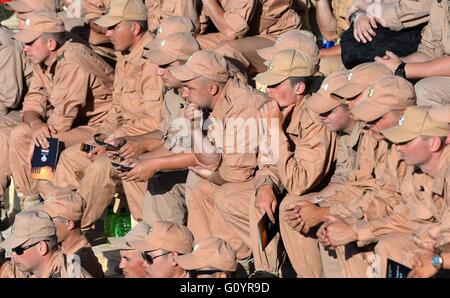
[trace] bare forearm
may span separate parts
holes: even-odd
[[[220,162],[221,154],[217,152],[216,147],[212,144],[208,138],[203,136],[202,132],[200,127],[198,127],[193,129],[192,133],[192,137],[194,146],[194,152],[197,159],[201,164],[205,166],[214,165],[218,164]]]
[[[186,169],[190,167],[195,166],[195,157],[193,153],[177,153],[179,154],[175,154],[161,158],[160,159],[160,171],[164,171],[179,170]]]
[[[32,111],[25,111],[23,115],[23,121],[31,127],[33,125],[39,123],[44,123],[44,122],[40,114],[36,112]]]
[[[421,52],[416,52],[400,59],[406,63],[416,63],[427,62],[431,60],[432,60],[432,58],[426,54]]]
[[[437,59],[428,62],[416,63],[412,63],[406,64],[405,71],[407,78],[413,79],[424,78],[434,76],[446,76],[450,77],[450,57],[445,57]]]
[[[330,6],[329,0],[318,0],[316,6],[316,17],[320,32],[321,32],[322,36],[328,40],[333,40],[338,38],[337,33],[337,23]]]
[[[232,40],[237,38],[236,34],[227,23],[225,20],[224,15],[224,11],[220,4],[219,4],[217,0],[202,0],[202,3],[209,13],[211,19],[219,32],[220,32],[226,36],[226,38]]]
[[[320,50],[320,58],[330,57],[335,56],[340,56],[341,54],[341,46],[339,45],[337,45],[330,48],[324,48]]]

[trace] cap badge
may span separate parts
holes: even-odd
[[[368,95],[369,97],[373,97],[374,93],[374,89],[372,88],[371,87],[368,91]]]
[[[28,27],[29,27],[31,22],[30,19],[26,19],[24,23],[25,26]]]
[[[197,250],[198,250],[198,249],[200,245],[198,244],[196,244],[193,249],[193,252]]]
[[[349,81],[352,80],[352,73],[350,72],[347,76],[347,80]]]
[[[159,35],[163,33],[163,27],[161,26],[159,26],[157,30],[157,34]]]
[[[188,62],[190,62],[192,58],[192,56],[190,56],[187,61]]]
[[[405,120],[405,118],[403,117],[401,117],[398,123],[399,126],[402,126]]]
[[[329,87],[328,83],[326,83],[322,85],[322,89],[323,91],[327,91]]]
[[[11,234],[14,234],[15,230],[15,225],[12,225],[10,229]]]
[[[161,40],[160,42],[160,46],[163,47],[166,45],[166,40]]]
[[[270,71],[271,70],[273,69],[273,65],[272,61],[269,61],[268,66]]]

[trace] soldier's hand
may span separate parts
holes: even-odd
[[[301,217],[300,212],[301,207],[296,202],[294,203],[288,204],[285,206],[284,213],[285,214],[283,220],[293,229],[298,232],[301,232],[303,228],[304,223]]]
[[[332,247],[336,248],[336,247],[345,245],[356,240],[357,240],[357,233],[353,230],[354,229],[342,220],[342,219],[332,216],[327,216],[326,235],[330,242]]]
[[[139,160],[133,163],[128,162],[127,165],[133,168],[132,170],[118,174],[120,178],[128,182],[133,181],[139,182],[143,182],[147,181],[151,178],[158,172],[160,171],[160,161],[156,157],[152,159]]]
[[[386,55],[383,57],[375,57],[375,61],[384,65],[388,68],[394,73],[395,71],[401,63],[402,62],[400,58],[395,54],[393,52],[387,51],[386,50]]]
[[[256,196],[254,207],[258,209],[261,214],[267,213],[268,216],[272,223],[275,223],[275,218],[274,214],[277,206],[277,201],[271,185],[264,185],[257,189]]]
[[[44,123],[39,123],[32,126],[33,133],[32,134],[32,141],[35,145],[40,147],[44,149],[48,149],[49,145],[47,138],[51,138],[52,135],[49,127],[48,124]]]
[[[359,42],[367,43],[368,42],[372,41],[372,37],[376,36],[376,32],[372,29],[377,29],[377,24],[375,18],[371,17],[366,14],[362,14],[360,15],[359,15],[354,23],[354,27],[353,32],[354,38]]]
[[[435,275],[438,271],[432,264],[432,258],[434,253],[427,250],[418,250],[413,257],[412,262],[413,264],[412,269],[408,275],[409,278],[429,278]]]
[[[145,142],[142,138],[136,137],[130,137],[125,140],[124,139],[123,143],[118,145],[120,148],[118,152],[119,156],[123,159],[133,159],[146,152],[147,150]]]
[[[302,233],[306,234],[310,231],[309,230],[325,220],[324,216],[325,214],[325,208],[323,208],[319,207],[312,203],[307,201],[303,201],[298,203],[301,209],[300,210],[300,215],[305,224],[303,228]]]
[[[104,147],[97,145],[95,145],[93,149],[87,155],[90,160],[93,161],[96,157],[104,155],[106,153],[106,149]]]

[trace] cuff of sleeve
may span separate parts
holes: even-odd
[[[196,165],[200,166],[206,169],[210,170],[214,172],[218,171],[218,170],[220,166],[220,161],[215,164],[211,165],[206,165],[199,161],[197,157],[197,155],[193,155],[195,156],[195,161]]]
[[[374,237],[372,233],[371,228],[369,222],[365,221],[359,221],[353,225],[352,226],[353,230],[357,233],[358,240],[357,241],[358,246],[362,247],[366,245],[372,241]]]

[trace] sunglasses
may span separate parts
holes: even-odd
[[[144,260],[150,264],[153,264],[154,259],[155,259],[162,256],[167,255],[171,252],[168,252],[155,256],[150,255],[145,252],[142,252],[142,256]]]
[[[192,278],[196,278],[200,275],[211,275],[216,273],[223,272],[220,270],[193,270],[189,271],[189,277]]]
[[[13,252],[17,255],[22,255],[25,251],[26,250],[34,246],[35,246],[41,242],[39,241],[35,243],[24,247],[20,246],[17,247],[12,249]]]

